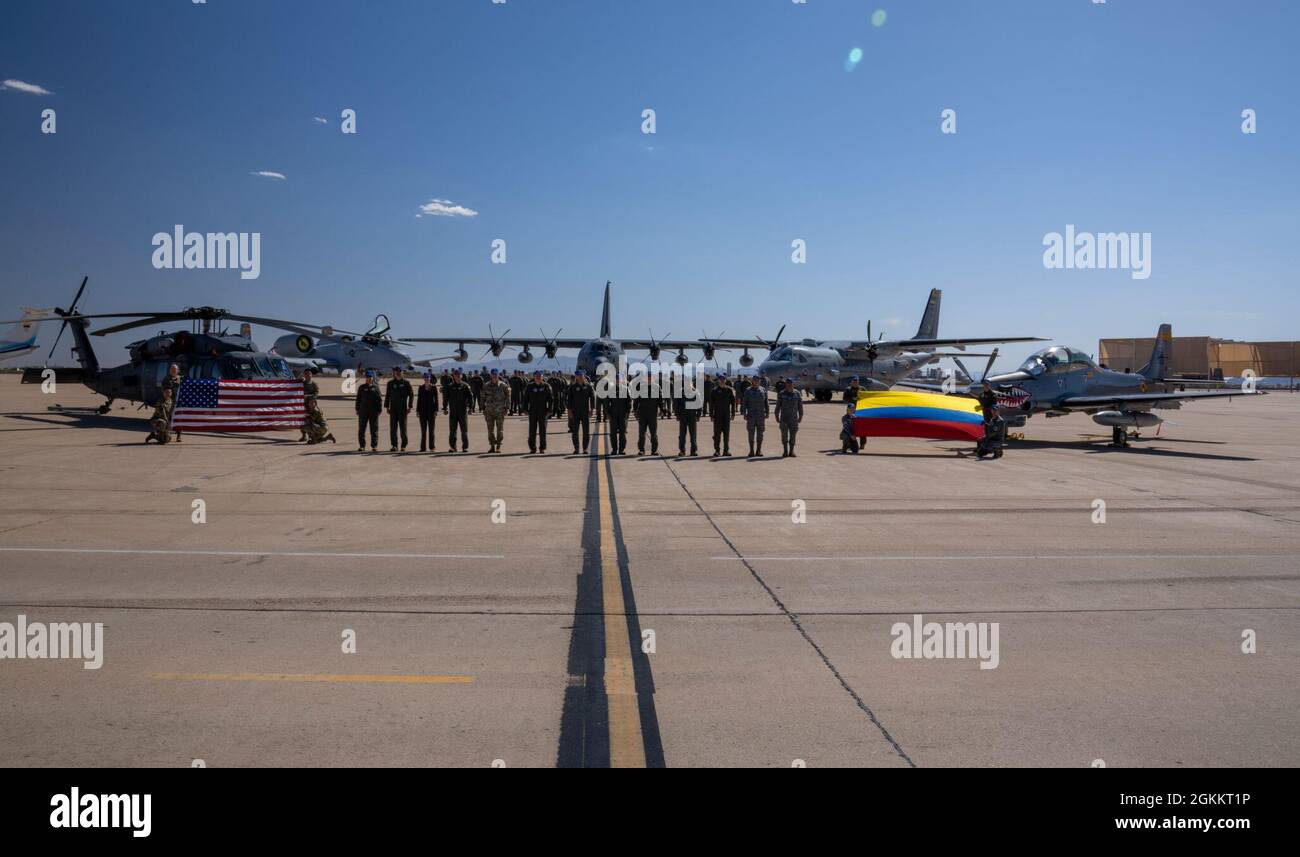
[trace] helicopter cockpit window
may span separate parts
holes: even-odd
[[[800,364],[807,363],[808,361],[806,356],[800,353],[795,353],[795,362]]]
[[[280,358],[271,357],[270,361],[273,377],[286,378],[292,377],[292,372],[287,362]]]
[[[775,361],[790,361],[792,353],[791,348],[785,347],[777,349],[771,356],[771,359]]]
[[[223,361],[223,377],[234,379],[251,379],[257,377],[257,370],[252,360],[244,357],[225,357]]]
[[[252,358],[257,370],[258,376],[266,378],[273,377],[274,375],[272,368],[268,359],[262,356]]]

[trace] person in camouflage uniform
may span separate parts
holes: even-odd
[[[173,407],[179,399],[180,388],[182,380],[180,373],[179,366],[174,363],[169,366],[168,373],[159,384],[160,392],[165,389],[170,390]],[[175,430],[176,440],[179,441],[181,436],[180,430]]]
[[[319,389],[310,370],[303,370],[302,375],[304,402],[306,414],[303,429],[307,436],[307,444],[316,444],[326,441],[335,442],[335,438],[329,430],[325,419],[318,405]]]
[[[510,385],[501,379],[498,369],[494,368],[490,372],[490,378],[483,384],[480,394],[481,405],[487,426],[490,453],[500,453],[503,440],[504,417],[510,409],[512,394]]]
[[[161,390],[161,396],[150,419],[151,432],[145,439],[146,444],[152,439],[163,445],[171,441],[171,423],[174,407],[174,402],[172,398],[172,388],[164,386]],[[176,439],[178,443],[181,439],[178,431]]]
[[[756,380],[747,387],[741,401],[741,411],[745,418],[749,444],[749,457],[762,456],[762,444],[766,421],[770,413],[767,390]]]

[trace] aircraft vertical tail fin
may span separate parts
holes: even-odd
[[[1160,325],[1151,356],[1147,364],[1138,370],[1139,374],[1151,380],[1159,380],[1167,376],[1169,359],[1172,348],[1172,324],[1165,323]]]
[[[65,323],[71,328],[75,346],[74,351],[79,364],[85,371],[88,377],[96,374],[99,369],[98,360],[87,333],[87,322],[80,318],[65,319]]]
[[[0,331],[0,354],[7,352],[26,352],[34,349],[39,323],[50,315],[50,310],[28,308],[24,307],[21,320]]]
[[[942,292],[940,289],[932,289],[930,293],[922,319],[914,339],[934,339],[938,337],[939,316]]]
[[[610,307],[610,290],[611,282],[607,281],[605,288],[603,307],[599,337],[608,338],[612,336],[611,330]]]

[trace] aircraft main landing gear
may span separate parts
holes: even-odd
[[[1112,430],[1112,446],[1118,448],[1129,448],[1128,436],[1126,430],[1119,426],[1114,426]]]

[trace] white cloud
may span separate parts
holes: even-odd
[[[53,93],[40,86],[13,79],[8,79],[0,83],[0,89],[9,89],[35,95],[52,95]]]
[[[314,116],[313,118],[315,122],[322,124],[328,124],[328,120],[326,118],[318,116]]]
[[[261,170],[263,171],[254,171],[250,174],[257,176],[279,180],[285,180],[286,176],[283,174],[278,172]]]
[[[449,200],[443,199],[432,199],[427,203],[420,206],[420,212],[417,217],[427,216],[476,217],[479,212],[464,206],[456,204]]]

